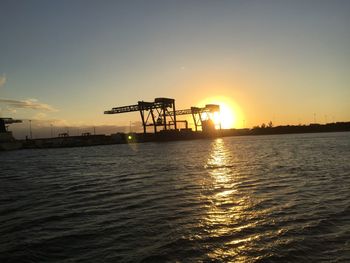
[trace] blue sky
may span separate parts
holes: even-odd
[[[350,1],[145,1],[3,1],[0,10],[0,106],[2,115],[26,119],[37,119],[49,123],[62,121],[66,125],[100,125],[109,124],[124,125],[131,120],[138,120],[138,115],[106,116],[101,112],[114,106],[132,104],[140,100],[152,100],[156,97],[175,97],[178,107],[185,108],[212,97],[221,96],[231,99],[240,109],[238,119],[244,119],[251,126],[274,119],[277,124],[311,123],[315,112],[320,123],[327,118],[342,121],[350,121],[349,85],[350,75]],[[8,103],[4,100],[17,100],[23,104]]]

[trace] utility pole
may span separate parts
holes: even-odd
[[[54,125],[50,124],[51,130],[51,138],[53,138],[53,126]]]
[[[31,124],[32,120],[29,120],[30,136],[31,140],[32,138],[32,128]]]

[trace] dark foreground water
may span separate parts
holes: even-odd
[[[322,134],[239,137],[181,142],[102,146],[85,148],[30,150],[0,153],[1,166],[0,175],[0,262],[74,262],[78,261],[101,262],[202,262],[350,262],[350,132]]]

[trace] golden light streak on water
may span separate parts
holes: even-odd
[[[206,168],[208,169],[211,180],[211,185],[206,186],[211,190],[212,194],[206,196],[210,204],[207,208],[207,211],[203,219],[205,227],[208,231],[210,238],[228,237],[232,236],[232,232],[239,232],[243,227],[238,225],[242,218],[247,216],[245,212],[246,207],[249,206],[248,202],[248,198],[241,196],[237,188],[239,184],[238,180],[232,168],[232,160],[235,154],[227,148],[223,139],[220,138],[213,141],[211,150],[207,160]],[[250,246],[252,240],[260,238],[258,234],[257,236],[246,238],[242,238],[231,240],[231,238],[227,238],[224,245],[213,249],[206,255],[211,259],[235,257]],[[236,262],[246,262],[247,258],[240,256]]]

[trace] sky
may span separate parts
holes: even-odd
[[[25,120],[23,124],[12,124],[12,131],[20,128],[27,129],[29,118],[37,131],[50,127],[75,127],[78,133],[86,127],[122,127],[137,126],[140,120],[138,113],[118,115],[104,115],[103,111],[113,107],[134,104],[141,100],[152,101],[157,97],[175,98],[178,110],[213,102],[218,103],[222,101],[231,106],[235,120],[231,123],[234,128],[251,127],[272,121],[275,125],[320,123],[336,121],[350,121],[350,1],[278,0],[205,1],[181,0],[115,1],[66,0],[57,1],[49,0],[37,1],[1,0],[0,8],[0,116]]]

